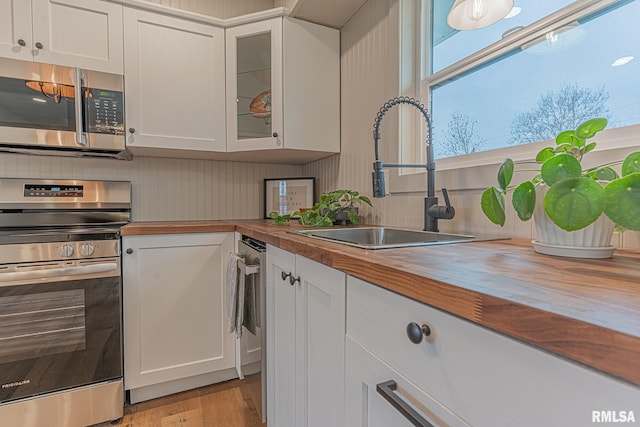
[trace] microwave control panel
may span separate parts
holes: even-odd
[[[124,135],[124,115],[123,92],[89,88],[84,88],[85,97],[84,98],[84,105],[86,121],[86,132],[90,133],[94,133],[118,135]]]

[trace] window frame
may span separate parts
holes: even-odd
[[[522,45],[543,36],[548,32],[579,19],[593,14],[619,4],[622,5],[629,0],[584,0],[574,2],[512,34],[432,74],[429,74],[431,57],[430,21],[431,0],[400,0],[402,12],[397,16],[398,21],[400,61],[400,94],[407,96],[420,97],[423,103],[431,111],[430,89],[462,76],[507,54]],[[534,159],[538,151],[545,146],[549,145],[550,141],[540,141],[516,146],[512,146],[444,158],[436,160],[436,171],[462,170],[499,164],[506,156],[516,161],[530,161]],[[415,147],[421,147],[424,152],[425,137],[415,137],[417,131],[423,136],[427,128],[416,122],[417,114],[411,110],[400,114],[398,161],[402,163],[424,163],[424,157],[420,157],[421,151]],[[637,147],[638,143],[634,141],[640,131],[640,124],[605,130],[599,134],[597,151],[607,156],[606,151]],[[426,171],[419,169],[400,169],[390,174],[390,193],[426,191]],[[412,40],[406,35],[405,22],[412,6],[412,13],[419,13],[419,31],[415,31],[418,39]],[[412,74],[420,76],[419,82],[411,84],[409,78]],[[403,114],[415,116],[413,120],[402,118]],[[413,50],[406,47],[408,43],[415,43]],[[413,52],[414,57],[408,57],[409,52]],[[464,187],[455,189],[472,189]]]

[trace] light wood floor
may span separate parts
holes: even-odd
[[[262,427],[267,425],[261,423],[243,383],[237,380],[233,380],[172,395],[125,407],[124,416],[119,427]],[[110,426],[110,423],[102,423],[95,427]]]

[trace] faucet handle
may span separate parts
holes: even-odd
[[[445,202],[445,206],[440,206],[436,204],[437,198],[432,198],[434,204],[428,207],[427,211],[427,215],[435,219],[450,219],[454,218],[455,214],[455,208],[451,205],[446,188],[442,188],[442,191]]]
[[[448,211],[453,208],[450,202],[446,188],[442,188],[443,197],[445,201],[445,203],[447,210]]]

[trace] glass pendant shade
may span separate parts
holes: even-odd
[[[450,27],[459,30],[471,30],[485,27],[497,22],[508,14],[513,7],[513,0],[456,0],[447,18],[447,22]]]

